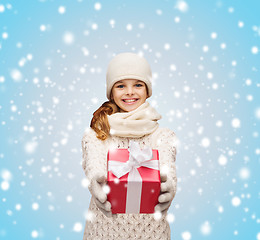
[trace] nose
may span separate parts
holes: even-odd
[[[128,86],[127,89],[127,90],[126,94],[131,95],[135,94],[134,93],[134,88],[132,86]]]

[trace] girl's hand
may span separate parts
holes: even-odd
[[[167,180],[167,175],[164,173],[160,173],[161,183],[161,191],[160,195],[158,199],[159,203],[155,206],[155,211],[159,211],[163,214],[166,213],[171,204],[172,201],[175,195],[173,184],[173,182],[168,179]]]
[[[100,174],[101,175],[97,175],[93,178],[92,183],[91,192],[95,202],[97,206],[101,211],[102,213],[108,217],[112,217],[111,206],[110,202],[107,201],[107,196],[103,189],[103,187],[106,183],[107,180],[105,176]]]

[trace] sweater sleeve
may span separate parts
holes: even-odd
[[[156,146],[159,152],[160,170],[160,171],[165,172],[167,173],[167,177],[171,182],[171,187],[173,187],[174,193],[175,194],[177,189],[177,185],[176,166],[176,150],[178,142],[178,140],[175,134],[172,130],[165,128],[159,130],[155,137],[156,137]]]
[[[94,177],[100,174],[104,174],[106,177],[106,155],[105,146],[104,142],[103,142],[96,137],[96,133],[93,129],[89,128],[85,132],[82,139],[82,159],[83,157],[82,166],[86,176],[89,181],[89,189],[91,193],[91,191],[93,178]]]

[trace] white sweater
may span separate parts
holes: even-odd
[[[145,146],[149,146],[154,149],[158,149],[159,155],[160,168],[167,166],[169,171],[168,176],[171,180],[176,193],[177,180],[175,163],[176,155],[176,138],[174,132],[168,129],[159,128],[151,134],[139,138],[121,137],[113,136],[104,141],[97,139],[94,130],[90,128],[84,134],[82,141],[83,160],[82,165],[85,172],[86,176],[90,182],[89,188],[91,191],[91,180],[97,172],[102,172],[106,177],[107,173],[107,152],[110,146],[121,148],[128,148],[129,141],[133,140],[139,143],[141,148]],[[89,208],[89,217],[86,222],[83,240],[113,240],[136,239],[151,239],[166,240],[170,239],[170,228],[165,215],[162,216],[160,220],[155,220],[153,214],[113,214],[112,218],[106,217],[97,207],[92,197]]]

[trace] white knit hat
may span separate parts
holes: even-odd
[[[149,64],[145,58],[133,53],[127,53],[122,53],[115,56],[109,63],[106,75],[107,98],[111,101],[111,91],[114,84],[118,81],[126,79],[135,79],[143,81],[146,85],[148,90],[148,96],[149,98],[152,94],[152,82],[151,84],[152,73]]]

